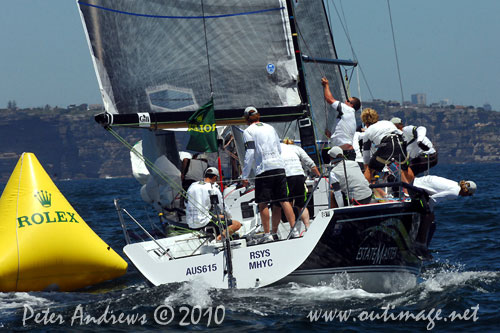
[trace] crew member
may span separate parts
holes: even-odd
[[[306,188],[305,184],[306,176],[304,169],[305,169],[313,173],[317,177],[322,176],[314,162],[302,148],[294,144],[293,140],[289,139],[284,139],[281,145],[281,155],[283,159],[285,167],[286,178],[288,186],[288,197],[293,207],[297,207],[299,210],[304,208],[306,200]],[[272,221],[272,233],[277,233],[279,222],[281,218],[281,210],[278,210],[279,214],[275,214],[273,210]],[[309,228],[309,222],[310,218],[308,209],[306,208],[302,213],[301,218],[306,228]]]
[[[204,172],[204,180],[191,184],[187,191],[186,220],[189,227],[194,230],[198,230],[205,229],[207,233],[214,230],[206,227],[214,227],[218,240],[222,239],[221,238],[219,226],[219,222],[222,223],[221,228],[228,226],[230,235],[240,229],[241,223],[237,221],[226,218],[221,214],[223,211],[223,200],[221,192],[216,182],[219,175],[218,169],[211,167]],[[210,195],[217,195],[218,201],[218,217],[211,209]],[[230,213],[226,209],[226,216],[230,217]],[[226,235],[225,228],[221,234]]]
[[[344,160],[343,150],[337,146],[330,149],[328,153],[332,160],[331,164],[333,167],[330,172],[330,176],[329,180],[331,189],[335,192],[339,187],[345,198],[349,195],[348,199],[353,205],[367,204],[371,202],[372,195],[372,191],[367,180],[361,171],[357,162],[349,160],[342,161]],[[332,200],[333,207],[343,207],[338,201],[338,197],[336,200]],[[344,168],[344,161],[345,163],[345,171]]]
[[[341,147],[347,159],[355,161],[356,156],[353,146],[353,139],[356,129],[356,124],[355,111],[359,110],[361,104],[359,99],[355,97],[349,98],[343,103],[335,99],[330,90],[328,78],[323,77],[322,81],[324,96],[326,101],[336,113],[335,124],[332,131],[325,130],[325,134],[330,138],[330,146],[337,146]]]
[[[402,133],[392,122],[385,120],[379,121],[378,113],[373,109],[367,108],[361,113],[361,118],[367,128],[364,133],[363,138],[363,155],[365,167],[365,176],[368,181],[372,181],[374,171],[382,172],[384,166],[393,162],[398,163],[402,171],[401,175],[402,181],[409,183],[413,180],[414,176],[412,171],[408,164],[408,158],[403,139]],[[376,147],[375,153],[371,154],[371,150],[372,142]]]
[[[421,188],[429,194],[430,199],[429,203],[431,210],[438,203],[445,200],[452,200],[457,198],[460,196],[471,196],[476,192],[477,186],[473,181],[467,180],[462,180],[458,182],[442,177],[431,175],[420,177],[414,178],[413,186]]]
[[[476,191],[477,187],[474,181],[466,180],[462,180],[458,182],[442,177],[431,175],[420,177],[414,178],[413,186],[423,189],[429,196],[429,205],[430,211],[423,217],[417,236],[417,246],[421,247],[425,244],[428,245],[431,239],[435,229],[434,219],[434,215],[433,211],[436,204],[446,200],[453,200],[459,197],[472,196]]]
[[[400,118],[394,116],[391,120],[399,130],[403,131],[403,137],[407,145],[407,150],[410,160],[410,166],[415,176],[430,169],[430,168],[435,166],[438,162],[438,155],[431,141],[426,136],[427,131],[425,127],[421,126],[405,126]]]
[[[251,170],[255,168],[255,199],[258,204],[261,220],[265,235],[261,242],[274,241],[270,233],[270,215],[268,206],[269,202],[275,203],[279,202],[291,227],[295,225],[295,215],[287,196],[287,186],[283,160],[281,154],[280,140],[274,128],[267,124],[260,122],[260,114],[254,106],[250,106],[245,109],[243,116],[249,126],[245,130],[243,134],[245,145],[245,157],[242,177],[244,186],[248,186],[248,180]],[[279,207],[273,205],[273,214],[277,213]],[[292,236],[299,236],[295,232]]]
[[[205,154],[194,154],[192,158],[187,157],[182,160],[181,171],[182,188],[186,191],[192,183],[200,181],[204,179],[204,173],[208,166],[207,158]]]

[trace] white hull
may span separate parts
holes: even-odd
[[[170,259],[168,254],[162,255],[163,251],[156,242],[151,241],[125,245],[124,252],[141,273],[154,285],[195,280],[201,280],[212,288],[228,288],[229,286],[225,253],[222,249],[222,243],[216,243],[212,242],[207,245],[202,245],[204,240],[195,238],[191,234],[157,240],[157,242],[176,258]],[[325,217],[316,219],[313,225],[303,237],[284,241],[279,241],[257,245],[247,246],[245,240],[231,241],[232,247],[231,251],[233,267],[233,275],[235,279],[237,288],[251,288],[267,286],[283,279],[297,269],[307,258],[314,248],[328,225],[331,217],[325,215]]]
[[[419,225],[419,213],[412,211],[411,205],[403,203],[388,203],[340,209],[318,209],[325,206],[326,187],[322,183],[314,194],[315,218],[307,232],[300,238],[255,245],[248,245],[245,239],[231,241],[233,273],[237,288],[256,288],[278,283],[297,282],[312,285],[330,282],[337,274],[345,274],[361,288],[371,292],[386,292],[403,291],[414,286],[420,269],[421,260],[415,256],[412,243]],[[202,279],[208,286],[216,288],[229,288],[227,262],[222,242],[208,241],[197,233],[193,233],[150,241],[125,245],[124,252],[141,273],[154,285]],[[253,200],[253,193],[237,190],[226,196],[226,202],[234,213],[233,217],[242,221],[241,236],[260,230],[258,214],[243,216],[241,207],[246,206]],[[279,231],[280,239],[285,239],[289,231],[289,223],[281,223]],[[169,254],[162,254],[167,248]]]

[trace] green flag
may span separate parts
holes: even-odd
[[[186,149],[201,152],[217,152],[217,132],[216,128],[213,103],[213,98],[194,113],[187,121],[188,125],[188,131],[190,135],[190,139]]]

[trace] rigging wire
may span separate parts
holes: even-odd
[[[334,1],[333,0],[331,1],[333,5],[338,18],[341,26],[346,36],[353,55],[354,60],[358,62],[358,66],[360,71],[362,75],[363,81],[364,81],[370,95],[373,100],[375,98],[374,97],[365,75],[363,69],[361,65],[357,59],[357,56],[353,47],[353,45],[350,37],[348,33],[346,28],[347,22],[344,24],[341,17],[336,5]]]
[[[177,191],[183,197],[188,200],[187,196],[187,192],[179,185],[165,174],[152,162],[139,152],[130,144],[122,137],[115,131],[111,127],[107,127],[106,130],[110,133],[120,142],[124,145],[140,159],[153,171],[173,189]],[[211,217],[216,217],[207,207],[205,207],[200,203],[193,200],[189,200],[193,205],[197,209],[201,212]]]
[[[132,152],[163,180],[173,189],[178,191],[179,195],[183,197],[188,200],[186,191],[179,185],[167,175],[160,169],[151,161],[142,154],[140,153],[118,133],[109,126],[104,128],[120,142]],[[202,205],[202,204],[191,199],[189,199],[190,202],[201,212],[212,218],[218,217],[206,207]],[[276,200],[270,201],[270,203],[279,202],[286,198],[281,198]],[[260,177],[258,178],[272,177],[274,176],[266,176],[264,177]],[[224,195],[223,198],[224,201]]]
[[[206,53],[207,59],[207,63],[209,80],[211,96],[213,97],[213,88],[211,72],[210,58],[209,54],[208,45],[207,33],[206,26],[206,21],[203,3],[203,0],[199,0],[201,1],[201,6],[203,18],[203,22],[204,34]]]
[[[349,39],[351,38],[350,35],[349,29],[347,24],[347,20],[344,9],[342,0],[340,0],[340,6],[343,19],[345,23],[346,30],[346,34],[347,34]],[[362,101],[360,88],[359,75],[359,67],[357,65],[356,69],[357,77],[358,95],[358,98]],[[350,94],[350,84],[352,81],[352,77],[354,74],[354,68],[352,68],[351,75],[348,82],[348,91]],[[353,55],[353,58],[355,58],[355,55]],[[347,69],[346,72],[347,74]]]
[[[388,10],[390,21],[391,29],[392,33],[393,43],[396,61],[399,81],[401,93],[401,106],[405,105],[404,104],[404,98],[403,87],[401,77],[399,62],[396,44],[395,35],[394,30],[392,17],[390,4],[390,0],[387,0]]]
[[[301,39],[304,46],[308,53],[312,56],[312,52],[308,44],[305,40],[303,34],[302,34],[297,20],[294,20],[296,31],[297,37]],[[312,57],[314,66],[318,71],[322,77],[327,77],[325,72],[317,61]],[[316,141],[314,144],[316,148],[316,153],[319,161],[321,166],[321,152]],[[314,112],[311,112],[309,119],[311,120],[312,124],[316,124],[315,117],[314,116]],[[317,125],[314,125],[313,129],[315,137],[318,138]],[[326,107],[326,102],[324,102],[324,108],[327,121],[328,119]],[[303,65],[304,78],[306,75],[305,70],[305,66]],[[306,84],[306,94],[310,95],[309,94]],[[291,14],[295,15],[292,10]],[[302,52],[298,55],[301,56]],[[323,132],[322,135],[326,135]]]

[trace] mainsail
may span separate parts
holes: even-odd
[[[114,123],[137,124],[139,119],[144,119],[144,127],[153,122],[155,127],[185,127],[187,118],[201,106],[213,98],[217,123],[241,121],[242,111],[247,105],[255,105],[267,121],[288,121],[302,116],[305,107],[298,90],[298,71],[286,0],[217,0],[213,1],[187,0],[119,0],[78,0],[107,113],[113,114]]]
[[[337,58],[323,0],[140,0],[79,0],[78,4],[107,113],[96,116],[96,120],[103,124],[157,129],[187,127],[187,120],[203,105],[213,99],[216,125],[243,124],[242,114],[245,107],[251,105],[258,107],[264,122],[273,122],[281,137],[302,138],[302,144],[308,153],[318,162],[316,139],[327,139],[324,134],[326,128],[331,128],[335,116],[329,116],[330,109],[324,101],[321,77],[328,76],[335,97],[343,101],[346,95],[339,65],[313,60]],[[311,119],[316,133],[310,130],[305,141],[295,119]],[[164,142],[165,136],[158,131],[143,136],[155,136],[155,141],[161,141],[163,146],[172,147],[171,142]],[[168,150],[162,150],[148,157],[153,161],[162,154],[177,155]],[[178,164],[178,158],[168,156],[174,164]]]

